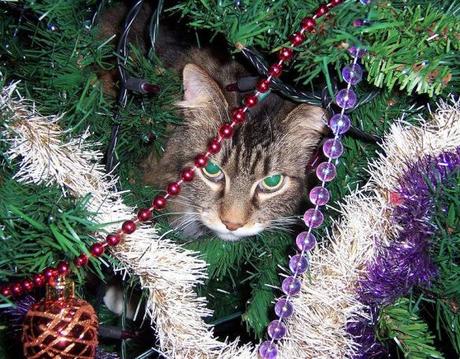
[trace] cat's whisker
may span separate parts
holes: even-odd
[[[188,214],[197,215],[201,214],[198,212],[167,212],[157,215],[155,215],[155,218],[157,218],[172,215],[186,215]]]
[[[169,201],[173,203],[177,203],[188,206],[194,208],[199,209],[203,209],[203,207],[192,203],[190,202],[177,199],[170,199]]]

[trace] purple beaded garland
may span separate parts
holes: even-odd
[[[349,117],[347,115],[343,114],[336,114],[330,118],[329,121],[329,126],[335,135],[338,135],[346,133],[349,129],[351,125],[351,121]]]
[[[336,95],[336,104],[342,108],[347,109],[353,108],[356,105],[357,101],[357,97],[354,91],[350,89],[343,89],[339,91],[338,91]]]
[[[288,276],[290,277],[285,278],[282,283],[282,289],[284,293],[290,296],[296,295],[300,290],[301,286],[301,285],[300,281],[292,276]]]
[[[308,227],[315,228],[319,227],[323,222],[324,221],[324,217],[321,211],[317,210],[318,209],[311,208],[306,211],[303,218],[305,223]]]
[[[275,314],[280,318],[286,318],[290,317],[293,313],[294,309],[292,304],[287,299],[283,298],[282,298],[277,301],[277,302],[274,309],[275,310]]]
[[[309,266],[308,260],[304,255],[298,254],[292,257],[289,262],[289,267],[292,273],[303,274],[308,268],[308,264]]]
[[[330,197],[329,191],[325,188],[321,186],[316,186],[311,190],[309,194],[309,198],[312,204],[322,206],[326,204],[329,201]]]
[[[361,66],[357,64],[353,64],[347,66],[342,69],[342,74],[344,81],[352,85],[355,85],[361,81],[363,72]]]
[[[275,321],[270,322],[267,329],[269,336],[275,340],[278,340],[285,336],[285,335],[287,331],[286,327],[282,322],[278,320],[273,320]]]
[[[316,245],[316,239],[314,235],[305,231],[300,233],[299,233],[296,238],[296,244],[299,250],[304,251],[309,251],[313,249]]]
[[[348,49],[348,51],[352,57],[359,58],[363,57],[367,52],[366,50],[361,48],[357,48],[356,46],[350,46]]]
[[[259,349],[259,354],[262,359],[275,359],[277,358],[277,354],[278,352],[276,344],[271,342],[272,341],[265,341],[260,344]]]
[[[336,169],[334,164],[330,162],[324,162],[320,164],[319,164],[317,168],[316,173],[317,176],[321,181],[328,182],[332,181],[335,178],[336,174]]]
[[[343,153],[343,146],[341,142],[338,138],[333,138],[325,141],[323,145],[323,153],[324,153],[326,157],[334,159],[339,158]]]

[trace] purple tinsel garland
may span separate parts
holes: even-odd
[[[433,191],[447,180],[452,172],[460,169],[460,146],[455,151],[442,153],[436,157],[428,156],[409,167],[404,176],[399,180],[398,193],[402,202],[394,209],[391,220],[402,228],[398,238],[380,252],[373,262],[368,265],[366,277],[362,278],[358,284],[358,294],[361,302],[369,306],[371,321],[363,319],[348,324],[347,331],[360,346],[360,350],[353,358],[374,358],[381,357],[384,352],[384,348],[375,338],[374,330],[379,306],[385,304],[389,304],[398,298],[408,293],[413,286],[429,286],[431,281],[436,275],[436,268],[430,256],[430,239],[436,229],[430,222],[435,208],[433,197]]]

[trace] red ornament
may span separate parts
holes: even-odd
[[[221,137],[227,139],[232,137],[233,133],[233,129],[231,125],[229,124],[222,124],[224,125],[220,126],[219,131],[218,131]]]
[[[34,288],[34,284],[32,280],[28,279],[26,279],[22,281],[22,287],[25,292],[30,292]]]
[[[160,210],[166,207],[167,201],[165,197],[161,195],[156,195],[152,203],[153,207],[157,210]]]
[[[8,297],[12,295],[11,289],[10,286],[4,286],[3,288],[2,286],[1,293],[4,297]]]
[[[207,165],[208,157],[206,154],[198,154],[195,158],[194,162],[195,166],[199,168],[204,167]]]
[[[316,25],[316,21],[311,17],[307,17],[303,19],[301,23],[301,28],[305,31],[310,32],[314,29]]]
[[[80,254],[79,256],[74,259],[74,264],[78,267],[80,267],[85,266],[88,262],[88,257],[84,254]]]
[[[192,181],[194,177],[194,170],[191,168],[188,167],[184,168],[181,174],[181,177],[183,181],[188,182]]]
[[[105,249],[103,244],[101,243],[95,243],[90,247],[90,251],[91,253],[94,257],[98,257],[101,256],[104,252]]]
[[[270,82],[266,79],[263,79],[259,80],[256,86],[256,88],[259,92],[264,93],[269,91],[270,87]]]
[[[334,7],[339,5],[344,1],[342,0],[331,0],[329,4],[332,6],[330,7]]]
[[[106,243],[110,246],[115,246],[119,244],[121,240],[121,236],[118,234],[110,234],[106,236]]]
[[[33,276],[33,280],[34,284],[36,287],[40,287],[44,285],[46,281],[44,274],[38,273],[40,274],[36,274]]]
[[[57,266],[57,270],[60,275],[67,275],[69,272],[69,266],[68,262],[64,261],[60,261]]]
[[[235,109],[234,109],[232,113],[232,121],[236,123],[237,124],[244,122],[246,115],[244,110],[240,107]]]
[[[176,182],[171,182],[173,183],[169,183],[167,187],[167,192],[170,196],[174,196],[179,194],[181,190],[181,188],[180,184]]]
[[[282,65],[278,64],[274,64],[269,68],[268,73],[269,75],[273,77],[279,77],[281,75],[282,71]]]
[[[209,142],[208,147],[208,152],[212,154],[216,154],[217,153],[221,150],[221,146],[220,142],[218,138],[214,138]]]
[[[293,56],[293,50],[290,48],[283,48],[279,51],[278,56],[279,60],[284,61],[289,61]]]
[[[257,96],[256,96],[252,94],[251,95],[247,95],[245,96],[243,101],[246,107],[247,106],[249,108],[254,107],[257,103],[258,101]]]
[[[91,359],[95,358],[98,341],[97,331],[98,327],[98,319],[92,306],[83,300],[74,298],[73,289],[59,279],[54,287],[48,286],[46,299],[34,304],[28,312],[24,320],[22,337],[24,356],[29,359],[49,359],[53,358],[68,359],[78,358],[83,359]]]
[[[51,267],[48,267],[44,269],[43,273],[47,281],[49,281],[49,280],[57,275],[57,270]]]
[[[137,216],[139,220],[143,222],[146,221],[150,220],[152,216],[152,211],[148,208],[143,208],[139,210]],[[118,242],[113,245],[115,245],[119,243],[119,240]],[[109,244],[110,246],[110,243]]]
[[[322,5],[317,9],[316,14],[317,17],[320,17],[326,14],[329,10],[327,6],[327,5],[322,4],[324,5]]]
[[[23,294],[23,289],[20,283],[18,282],[14,283],[13,283],[11,287],[12,294],[15,296],[19,296]]]
[[[299,32],[297,32],[292,35],[291,34],[290,40],[291,44],[295,47],[301,45],[305,39],[305,37]]]

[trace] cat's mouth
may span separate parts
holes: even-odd
[[[265,228],[264,224],[259,223],[255,223],[250,225],[246,225],[235,230],[229,230],[223,223],[219,221],[211,222],[203,218],[202,223],[209,229],[217,236],[221,239],[225,241],[237,241],[242,239],[248,237],[254,236],[262,232]]]

